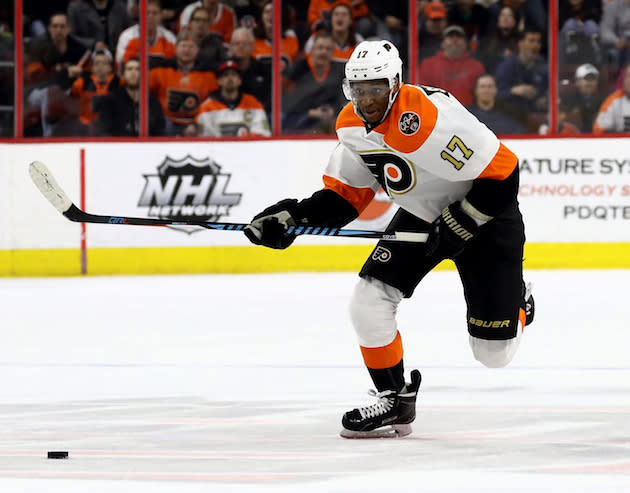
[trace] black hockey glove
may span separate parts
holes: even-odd
[[[451,204],[442,210],[441,214],[432,224],[428,239],[426,243],[427,255],[438,255],[444,258],[454,259],[460,254],[469,243],[478,233],[479,227],[474,219],[463,211],[461,207],[460,201]]]
[[[292,244],[297,235],[290,235],[285,233],[289,226],[296,226],[300,218],[298,212],[298,201],[294,199],[285,199],[271,206],[270,206],[254,217],[250,224],[243,229],[244,233],[251,242],[257,245],[261,245],[275,249],[285,249]]]

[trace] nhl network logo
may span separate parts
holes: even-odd
[[[221,172],[221,167],[208,157],[203,159],[196,159],[189,155],[179,161],[168,157],[157,167],[157,174],[149,175],[144,175],[145,185],[138,203],[138,207],[148,207],[148,216],[178,220],[217,221],[223,216],[229,215],[230,207],[240,204],[242,193],[228,193],[227,188],[232,174]],[[204,229],[187,227],[183,229],[175,228],[188,233],[193,233]]]

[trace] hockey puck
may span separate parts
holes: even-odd
[[[47,454],[47,458],[50,459],[68,459],[69,455],[70,454],[66,451],[48,451]]]

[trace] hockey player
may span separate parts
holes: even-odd
[[[345,67],[344,93],[350,101],[338,115],[336,126],[339,142],[331,156],[323,179],[325,187],[304,200],[285,199],[259,213],[244,230],[251,242],[277,249],[287,248],[296,237],[284,233],[290,224],[341,227],[357,217],[381,186],[400,207],[387,231],[429,232],[427,243],[380,241],[364,265],[350,303],[351,319],[358,336],[364,361],[376,388],[377,403],[346,412],[342,419],[343,437],[403,436],[411,432],[409,424],[415,419],[415,402],[422,375],[413,369],[410,383],[404,383],[403,344],[394,318],[400,300],[411,295],[422,278],[445,258],[453,260],[459,272],[466,300],[469,341],[474,357],[488,367],[504,367],[515,355],[524,326],[533,320],[533,300],[522,279],[524,227],[517,200],[519,177],[518,158],[448,92],[437,88],[402,84],[402,62],[394,45],[387,41],[364,41],[356,47]]]

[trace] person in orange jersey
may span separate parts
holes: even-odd
[[[353,18],[368,21],[369,9],[363,0],[310,0],[307,14],[308,18],[308,23],[312,31],[316,31],[325,27],[330,21],[330,15],[333,8],[337,5],[342,3],[351,7]],[[365,27],[372,24],[368,22]]]
[[[162,66],[152,69],[149,74],[149,90],[158,96],[166,118],[166,134],[171,135],[182,135],[189,124],[193,123],[201,104],[211,92],[215,91],[218,87],[215,74],[208,68],[197,64],[197,56],[199,49],[192,36],[190,30],[184,29],[177,35],[176,57],[166,61]]]
[[[262,7],[259,22],[254,31],[255,36],[254,49],[252,55],[255,59],[265,63],[271,64],[272,58],[273,18],[273,2],[269,0]],[[296,59],[299,49],[299,44],[297,36],[293,30],[285,27],[289,24],[290,17],[288,7],[285,7],[283,11],[283,29],[280,49],[281,65],[282,71],[285,71]]]
[[[193,11],[198,7],[204,7],[208,12],[210,17],[210,21],[208,26],[208,30],[221,36],[224,43],[229,43],[232,33],[236,26],[236,17],[232,8],[226,4],[215,0],[199,0],[186,6],[182,11],[179,22],[179,26],[180,30],[186,28],[190,23]]]
[[[355,31],[354,21],[352,15],[352,11],[349,5],[345,4],[337,4],[331,11],[331,17],[330,28],[323,30],[330,33],[333,39],[334,43],[333,61],[343,62],[347,61],[355,47],[359,42],[363,41],[363,37]],[[307,41],[304,50],[306,54],[311,54],[314,39],[317,33],[314,33]]]
[[[297,237],[287,229],[293,225],[318,228],[339,228],[358,217],[381,186],[400,208],[385,231],[391,234],[399,233],[403,241],[380,240],[362,268],[359,281],[350,302],[351,319],[357,334],[363,360],[376,388],[377,403],[348,411],[343,415],[341,436],[348,438],[405,436],[411,432],[410,424],[415,418],[415,402],[421,379],[419,370],[411,370],[411,382],[405,383],[402,339],[396,323],[397,308],[402,299],[411,296],[419,282],[444,259],[452,259],[460,273],[467,310],[466,321],[473,356],[487,367],[503,367],[511,361],[517,350],[524,327],[533,321],[534,303],[522,273],[524,226],[517,199],[519,176],[518,157],[444,89],[403,84],[402,61],[391,41],[363,41],[356,48],[345,66],[344,95],[351,101],[338,114],[336,126],[339,143],[333,151],[324,175],[324,187],[305,200],[285,199],[257,214],[244,231],[251,243],[279,249],[287,248]],[[417,236],[409,237],[413,233],[426,233],[426,242]]]
[[[235,60],[227,60],[218,69],[218,84],[220,89],[211,95],[209,99],[203,103],[196,118],[196,127],[188,130],[187,135],[196,134],[202,136],[218,137],[223,136],[244,137],[250,135],[271,136],[263,104],[252,95],[241,92],[242,81],[241,68]]]
[[[80,131],[80,135],[90,135],[93,133],[92,124],[98,117],[98,106],[103,97],[115,90],[120,84],[119,78],[112,73],[113,59],[111,53],[107,50],[97,50],[92,54],[91,61],[91,72],[85,72],[74,81],[71,88],[71,95],[79,100],[79,119],[83,127]]]
[[[164,60],[175,56],[175,48],[176,38],[173,33],[161,25],[161,0],[147,0],[146,14],[147,24],[147,41],[149,45],[148,51],[150,68],[156,65],[156,59]],[[123,66],[128,59],[139,57],[140,31],[139,24],[136,24],[123,31],[118,39],[115,56],[117,69],[122,75]]]

